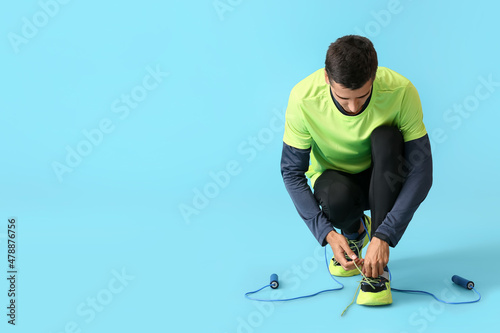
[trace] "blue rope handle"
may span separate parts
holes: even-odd
[[[245,297],[250,300],[268,302],[275,302],[288,301],[306,298],[312,297],[318,295],[322,293],[334,291],[343,289],[344,285],[337,280],[330,274],[329,269],[329,264],[326,253],[326,245],[325,248],[325,260],[326,268],[330,276],[336,283],[340,285],[340,287],[336,288],[328,289],[317,292],[313,294],[284,299],[258,299],[250,297],[249,296],[249,295],[254,294],[266,288],[271,286],[270,284],[266,285],[261,288],[254,291],[249,292],[245,293]]]
[[[432,293],[426,291],[420,290],[412,290],[393,288],[390,289],[399,292],[415,294],[419,294],[417,293],[429,295],[431,296],[438,301],[447,304],[466,304],[478,302],[481,300],[481,296],[479,292],[473,287],[472,290],[479,296],[476,300],[460,302],[451,302],[445,301],[440,299]],[[362,220],[363,226],[367,232],[370,242],[371,240],[371,235],[368,234],[368,229],[367,229],[363,218]],[[387,267],[389,272],[389,280],[392,281],[392,274],[389,268],[390,267]],[[326,257],[326,250],[325,252],[325,259]]]

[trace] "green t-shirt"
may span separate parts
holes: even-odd
[[[405,142],[421,138],[427,133],[424,125],[421,104],[417,90],[409,80],[394,71],[384,67],[378,67],[373,86],[372,96],[366,109],[358,115],[351,116],[341,113],[335,105],[330,94],[330,87],[325,81],[323,68],[316,71],[301,81],[292,89],[287,107],[285,127],[283,141],[290,146],[301,149],[311,148],[311,163],[305,175],[310,179],[313,187],[316,180],[324,170],[331,169],[342,171],[353,174],[361,172],[369,168],[371,164],[371,156],[370,135],[374,129],[382,125],[396,126],[401,132]]]

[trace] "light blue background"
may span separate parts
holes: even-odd
[[[0,237],[0,278],[7,270],[5,234],[8,216],[18,218],[18,314],[16,327],[6,324],[7,280],[0,279],[0,325],[4,331],[60,333],[73,332],[72,321],[81,332],[303,332],[327,331],[415,332],[468,331],[498,325],[498,274],[499,194],[497,130],[499,120],[500,89],[498,4],[492,1],[264,1],[260,0],[103,2],[99,1],[71,1],[56,8],[50,0],[5,3],[0,15],[1,88],[0,107],[1,144]],[[341,35],[361,33],[371,38],[377,50],[380,64],[393,69],[410,79],[420,92],[426,125],[434,146],[434,186],[415,216],[399,246],[390,253],[394,287],[421,289],[470,301],[475,295],[451,284],[450,278],[454,273],[472,279],[483,296],[481,303],[457,306],[436,304],[430,297],[393,293],[394,305],[381,308],[351,307],[342,319],[339,314],[351,300],[359,278],[345,279],[346,289],[300,301],[264,305],[246,300],[242,294],[268,283],[271,272],[281,276],[280,296],[289,297],[335,287],[324,268],[318,245],[296,212],[283,184],[279,170],[284,112],[292,86],[323,65],[327,46]],[[82,131],[95,129],[104,118],[115,126],[70,173],[65,173],[60,182],[52,167],[53,162],[65,163],[67,145],[73,149],[86,139]],[[169,73],[123,120],[112,104],[141,85],[149,68]],[[44,25],[17,47],[8,39],[23,33],[24,19]],[[197,213],[184,218],[180,208],[193,205],[196,191],[205,191],[208,185],[212,197],[198,204]],[[211,173],[219,174],[229,166],[234,172],[215,189]],[[105,305],[94,313],[86,304],[90,298],[99,298]],[[465,105],[474,110],[460,114],[453,111],[453,105]],[[480,77],[498,82],[488,92]],[[129,279],[121,284],[114,276],[124,271]],[[52,12],[43,23],[42,5]],[[476,89],[489,96],[477,100]],[[259,296],[270,296],[266,289]]]

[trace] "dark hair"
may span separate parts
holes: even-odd
[[[348,35],[339,38],[329,46],[326,57],[325,63],[325,67],[330,83],[333,81],[349,89],[355,90],[360,88],[371,79],[375,79],[378,63],[377,54],[371,41],[364,37],[356,35]]]

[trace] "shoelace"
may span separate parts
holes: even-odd
[[[364,282],[371,286],[374,290],[375,288],[374,284],[377,284],[381,282],[381,278],[380,277],[374,278],[370,278],[365,276],[360,268],[356,265],[355,261],[353,261],[354,264],[357,270],[359,271],[363,278],[360,280],[358,286],[356,290],[353,298],[351,302],[344,310],[341,314],[342,317],[343,315],[347,310],[354,302],[362,283]]]
[[[358,245],[357,247],[357,242],[353,240],[348,240],[348,244],[351,250],[359,255],[360,251]],[[346,253],[345,256],[346,259],[351,260],[352,260]],[[335,258],[333,258],[334,262],[335,263],[339,264],[338,261],[335,260]],[[364,241],[364,238],[363,239]]]
[[[381,282],[381,278],[380,277],[374,278],[370,278],[365,276],[360,268],[356,265],[355,261],[352,261],[354,264],[356,268],[362,276],[362,278],[359,282],[358,286],[356,290],[353,298],[351,302],[344,310],[341,315],[342,316],[353,303],[360,288],[362,283],[364,282],[371,286],[374,290],[375,288],[374,284],[377,284]],[[352,240],[348,240],[348,244],[351,250],[356,251],[359,255],[360,251],[356,241]],[[348,259],[352,260],[346,253],[345,255],[346,259]],[[333,258],[334,263],[340,264],[334,259]],[[364,237],[363,240],[364,242]]]

